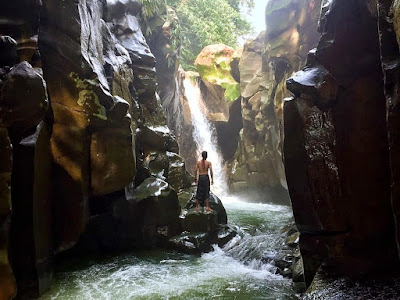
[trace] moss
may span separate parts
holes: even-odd
[[[78,74],[74,73],[70,73],[70,77],[75,81],[76,87],[79,91],[79,97],[77,102],[79,106],[86,106],[89,110],[89,111],[93,112],[92,115],[98,118],[103,120],[107,120],[106,111],[104,106],[100,104],[98,95],[90,88],[98,84],[93,80],[89,80],[85,79],[83,80],[79,78]],[[95,108],[91,109],[91,105],[95,105]]]
[[[225,91],[225,99],[229,102],[237,100],[240,96],[240,86],[238,82],[232,77],[230,64],[233,58],[222,52],[218,52],[216,53],[212,53],[210,58],[209,56],[206,61],[211,60],[211,64],[203,64],[197,63],[196,66],[198,72],[201,78],[213,84],[221,86]]]

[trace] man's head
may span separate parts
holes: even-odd
[[[207,158],[207,151],[203,151],[202,154],[203,161],[204,160],[208,159]]]

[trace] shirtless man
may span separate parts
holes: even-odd
[[[208,174],[208,171],[210,171],[211,179],[211,184],[213,184],[213,175],[212,166],[211,162],[207,161],[207,152],[203,150],[202,155],[202,159],[196,163],[195,178],[195,183],[198,185],[196,195],[196,212],[199,208],[199,201],[204,208],[204,200],[206,204],[206,212],[212,211],[209,205],[210,189],[210,182]],[[197,174],[199,174],[198,180],[197,178]]]

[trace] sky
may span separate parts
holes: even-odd
[[[255,0],[255,6],[252,12],[252,16],[248,19],[254,27],[257,34],[263,30],[265,30],[265,9],[267,2],[267,0]]]
[[[248,39],[257,37],[260,32],[264,30],[265,30],[265,8],[268,1],[269,0],[254,0],[255,5],[253,10],[250,13],[246,19],[250,22],[254,29],[254,34],[248,35],[244,37],[240,37],[238,41],[239,41],[239,44],[244,44],[244,42]],[[247,15],[247,12],[243,13]]]

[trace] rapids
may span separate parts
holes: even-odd
[[[39,299],[41,300],[56,299],[114,300],[121,299],[298,299],[291,287],[291,281],[273,273],[276,269],[271,265],[261,263],[262,254],[272,254],[281,250],[284,241],[280,231],[290,220],[292,216],[290,207],[270,204],[263,204],[243,202],[231,197],[221,198],[228,213],[229,223],[238,227],[240,235],[222,249],[216,247],[213,252],[204,254],[200,257],[169,251],[158,250],[137,252],[114,256],[90,257],[66,260],[59,264],[55,276],[55,281],[51,290]]]

